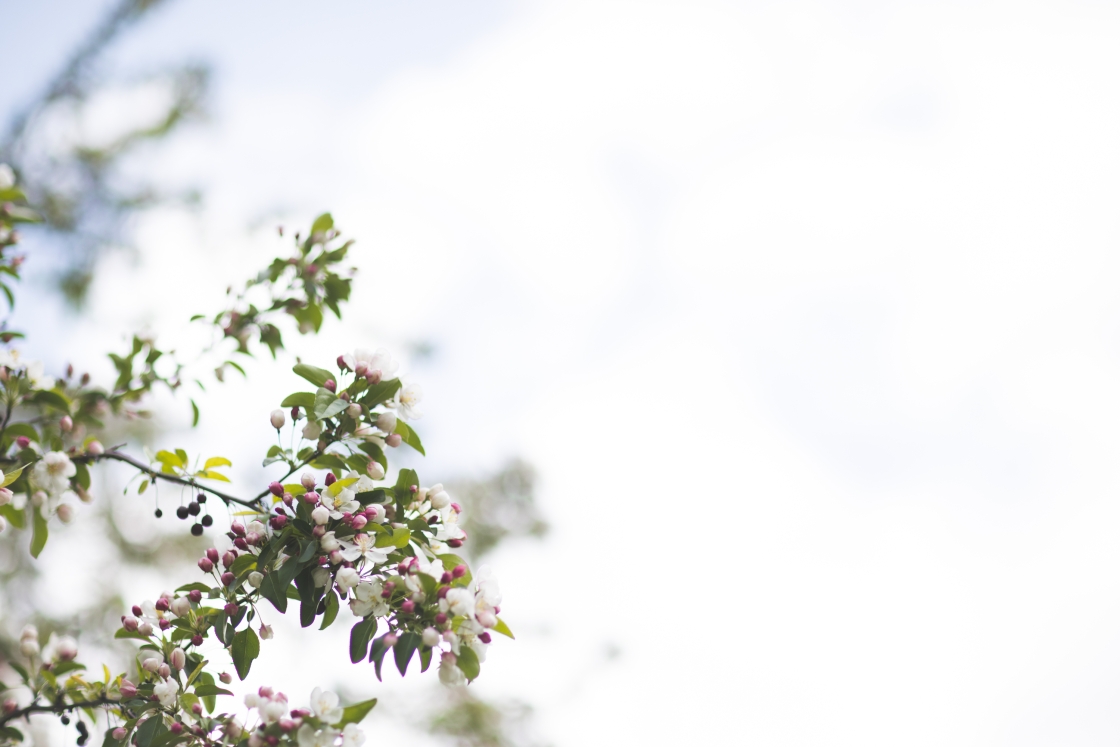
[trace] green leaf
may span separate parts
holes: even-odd
[[[129,631],[123,628],[119,628],[114,635],[114,639],[134,639],[147,641],[148,637],[144,636],[137,631]]]
[[[5,433],[6,438],[4,442],[9,443],[19,436],[24,436],[37,443],[39,442],[39,436],[38,432],[34,427],[27,423],[14,423],[7,426]]]
[[[32,397],[32,401],[49,406],[69,414],[71,405],[70,401],[65,395],[60,392],[52,390],[39,390]]]
[[[283,579],[280,570],[275,570],[265,575],[265,576],[260,588],[260,593],[274,605],[278,611],[282,613],[286,612],[288,600],[286,590],[290,582]]]
[[[7,521],[18,529],[24,529],[26,514],[24,510],[17,509],[9,503],[0,508],[0,516],[3,516]]]
[[[308,627],[313,624],[316,617],[319,604],[322,597],[322,587],[316,587],[312,575],[313,568],[309,567],[296,576],[295,581],[300,601],[300,621],[301,627]],[[315,543],[309,543],[308,549],[315,549]]]
[[[326,608],[320,628],[320,630],[325,630],[332,624],[338,615],[340,605],[337,593],[332,590],[327,595]]]
[[[369,644],[370,638],[376,629],[377,621],[372,617],[368,617],[359,622],[352,627],[350,641],[350,654],[352,662],[356,663],[365,658]]]
[[[324,233],[334,227],[333,216],[329,212],[322,214],[316,218],[311,227],[311,234]]]
[[[230,567],[230,572],[237,577],[256,567],[257,561],[256,556],[247,553],[238,556]]]
[[[26,465],[24,465],[4,474],[3,480],[0,486],[5,487],[16,481],[21,475],[23,470]]]
[[[322,420],[333,417],[345,410],[349,403],[328,390],[324,388],[319,388],[315,395],[315,401],[313,411],[316,419]]]
[[[82,462],[73,462],[74,466],[76,470],[75,481],[84,489],[88,490],[91,484],[89,472],[87,465]]]
[[[185,468],[185,462],[178,454],[165,450],[161,450],[156,453],[155,459],[165,465],[168,465],[179,468]]]
[[[466,675],[468,681],[472,681],[480,675],[480,664],[477,656],[473,650],[468,646],[465,645],[460,647],[460,652],[457,658],[457,665],[462,672]]]
[[[380,382],[375,385],[370,387],[361,398],[360,402],[367,407],[371,408],[393,398],[396,392],[401,388],[402,384],[399,378]]]
[[[514,636],[506,623],[499,618],[497,618],[497,624],[492,629],[496,632],[506,636],[514,640]]]
[[[402,420],[398,419],[394,432],[401,436],[403,441],[420,453],[426,456],[425,452],[419,437],[416,433],[407,423]]]
[[[430,665],[432,659],[433,651],[431,647],[423,647],[420,650],[421,673],[426,672]]]
[[[225,475],[219,472],[212,470],[202,470],[195,475],[199,478],[215,480],[225,482],[230,482],[230,479]]]
[[[340,729],[349,723],[360,723],[376,704],[378,699],[375,698],[353,704],[343,709],[343,718],[336,726]]]
[[[192,409],[192,427],[197,426],[200,418],[200,411],[198,406],[192,397],[189,401]]]
[[[454,585],[459,586],[466,586],[470,583],[472,576],[468,563],[458,555],[447,553],[438,556],[442,563],[445,569],[449,571],[459,565],[463,565],[468,568],[465,575],[454,581]]]
[[[297,392],[286,397],[281,403],[281,407],[288,408],[297,406],[309,411],[313,409],[315,402],[315,394],[308,392]]]
[[[208,458],[204,465],[204,469],[208,470],[214,467],[225,466],[232,466],[232,462],[227,458],[219,456]]]
[[[231,691],[218,687],[213,684],[199,684],[194,689],[195,694],[200,697],[223,695],[234,695]]]
[[[383,659],[388,649],[384,646],[385,635],[374,640],[370,648],[369,661],[375,664],[375,673],[379,681],[381,680],[381,668]]]
[[[405,547],[409,542],[411,538],[411,530],[407,527],[397,527],[384,534],[380,534],[375,541],[375,547],[394,547],[399,549]]]
[[[150,717],[136,730],[135,740],[137,747],[150,747],[157,735],[165,730],[162,717],[158,714]]]
[[[37,558],[46,544],[48,537],[48,531],[47,522],[43,517],[39,509],[33,507],[31,511],[32,515],[32,524],[33,532],[30,550],[32,556]]]
[[[419,634],[408,632],[400,635],[398,640],[394,647],[394,659],[399,672],[404,676],[413,654],[421,640]]]
[[[328,380],[332,380],[334,377],[329,371],[306,364],[299,363],[293,367],[293,372],[311,382],[317,386],[322,387]]]
[[[247,678],[253,660],[259,655],[260,645],[257,636],[250,626],[243,630],[236,632],[233,637],[233,643],[231,647],[231,652],[234,664],[239,677],[243,681]]]

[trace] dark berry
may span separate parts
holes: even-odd
[[[189,512],[186,506],[181,506],[176,509],[176,514],[178,518],[184,520],[188,518]]]
[[[66,715],[62,715],[60,719],[63,725],[69,725],[70,721],[69,717]]]
[[[203,526],[197,523],[191,526],[191,534],[195,536],[201,536],[203,533]]]
[[[202,517],[201,522],[203,526],[208,527],[213,524],[213,519],[211,515],[206,515]]]
[[[162,510],[158,508],[156,508],[154,512],[155,517],[157,518],[161,518],[163,514]]]
[[[198,503],[202,504],[206,503],[207,498],[205,494],[200,492],[197,496],[198,497],[196,499]]]
[[[201,507],[198,502],[193,501],[189,503],[187,508],[189,513],[194,516],[197,516],[201,511]]]

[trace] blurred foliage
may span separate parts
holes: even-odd
[[[548,524],[542,517],[534,498],[535,473],[530,464],[515,458],[493,475],[479,480],[456,480],[448,483],[448,490],[465,509],[460,524],[471,539],[464,548],[469,550],[472,558],[479,559],[492,551],[503,541],[525,537],[540,538],[548,532]]]
[[[527,733],[532,710],[530,706],[519,702],[493,703],[477,697],[473,691],[466,687],[448,691],[446,706],[429,719],[428,730],[434,735],[446,737],[457,747],[527,747],[533,743]]]
[[[199,200],[198,192],[165,193],[150,184],[133,182],[124,173],[129,159],[151,144],[163,141],[186,123],[201,117],[210,74],[205,64],[185,63],[122,80],[105,74],[104,56],[124,32],[169,0],[121,0],[75,50],[62,69],[32,102],[12,116],[0,146],[0,160],[13,166],[28,197],[44,217],[42,227],[53,238],[59,254],[58,284],[67,300],[76,307],[82,304],[93,278],[97,259],[106,247],[127,243],[127,218],[134,212],[169,202],[192,204]],[[79,134],[88,131],[93,110],[111,97],[131,95],[159,102],[158,108],[114,105],[114,116],[124,119],[111,135],[98,138]]]

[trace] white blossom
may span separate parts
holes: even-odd
[[[330,519],[331,511],[324,506],[321,505],[314,508],[311,513],[312,520],[318,525],[326,525]]]
[[[302,435],[304,439],[311,440],[313,441],[318,439],[322,430],[320,425],[313,421],[309,421],[302,430]]]
[[[310,698],[310,706],[313,713],[323,722],[329,724],[335,724],[342,720],[343,709],[339,704],[339,698],[335,693],[322,690],[317,686],[312,692]]]
[[[407,420],[414,420],[420,418],[422,414],[419,409],[419,404],[422,397],[422,389],[417,385],[413,384],[402,388],[397,391],[393,401],[390,406],[396,409],[398,416]]]
[[[365,740],[364,732],[354,723],[349,723],[342,729],[342,742],[341,747],[361,747]]]
[[[161,705],[166,708],[173,707],[176,703],[179,687],[178,682],[173,678],[167,678],[159,682],[154,686],[153,693],[158,699]]]
[[[340,548],[340,542],[335,536],[335,532],[331,531],[326,533],[319,539],[320,547],[324,552],[329,553]]]
[[[337,520],[343,518],[343,513],[349,513],[354,514],[361,510],[361,504],[355,498],[355,493],[348,488],[344,488],[336,494],[332,496],[330,490],[325,491],[320,498],[320,504],[325,507],[330,511],[330,517]]]
[[[357,349],[351,354],[343,356],[343,361],[353,370],[358,371],[358,364],[364,364],[364,371],[372,372],[379,371],[382,380],[391,379],[399,367],[398,363],[392,360],[391,354],[385,348],[380,348],[375,353],[365,349]]]
[[[33,467],[29,479],[33,487],[44,491],[52,497],[58,497],[69,488],[69,480],[76,474],[77,468],[71,461],[68,455],[63,452],[53,451],[44,455]]]
[[[343,549],[342,554],[343,558],[351,562],[363,558],[372,565],[379,565],[387,562],[388,554],[396,548],[379,548],[375,546],[375,535],[362,533],[354,536],[353,541],[343,540],[339,541]]]
[[[350,607],[353,614],[359,617],[365,617],[372,614],[376,617],[381,617],[387,614],[390,609],[388,602],[381,597],[383,586],[380,580],[369,582],[364,582],[355,587],[353,591],[353,596],[350,602]]]
[[[337,731],[329,728],[325,729],[315,730],[308,724],[303,724],[297,732],[297,740],[299,747],[333,747],[335,741],[338,735]]]
[[[252,571],[248,576],[248,583],[254,588],[259,588],[263,582],[264,575],[257,571]]]
[[[440,603],[441,611],[445,612],[449,611],[454,615],[473,616],[475,607],[475,596],[469,589],[461,587],[454,587],[449,589],[447,595]]]
[[[458,686],[465,683],[465,676],[457,665],[457,659],[455,655],[449,652],[444,652],[441,656],[439,671],[439,679],[444,685],[451,686]]]
[[[352,568],[343,568],[337,572],[335,579],[336,583],[340,590],[347,592],[352,588],[361,583],[360,577],[357,571]]]

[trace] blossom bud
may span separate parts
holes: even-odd
[[[232,683],[232,677],[228,672],[223,672],[219,674],[219,680],[224,684],[228,684]]]
[[[368,384],[372,386],[380,383],[382,377],[382,373],[380,369],[366,370],[368,371],[364,374]]]
[[[18,436],[16,439],[16,443],[18,447],[22,450],[28,448],[30,444],[30,439],[25,436]]]
[[[391,433],[386,437],[385,441],[387,445],[394,448],[399,447],[402,442],[402,438],[399,434],[395,433]]]
[[[197,647],[202,645],[204,641],[203,636],[199,634],[195,634],[191,639],[192,645]]]
[[[237,537],[233,543],[235,547],[241,550],[248,550],[249,544],[246,537]]]
[[[398,640],[398,636],[393,633],[388,633],[383,639],[383,644],[385,648],[389,648],[393,647]]]
[[[210,573],[213,569],[214,566],[212,561],[208,557],[204,557],[198,560],[198,564],[199,568],[205,573]]]
[[[153,634],[153,628],[149,623],[145,622],[141,622],[137,630],[142,636],[148,637]]]
[[[259,588],[263,582],[263,574],[257,571],[254,571],[249,574],[248,579],[249,584],[254,588]]]
[[[333,379],[328,379],[323,385],[324,388],[333,393],[336,392],[337,385]]]
[[[273,689],[268,686],[261,686],[258,690],[258,695],[262,698],[271,698],[273,694]]]
[[[378,415],[375,423],[377,428],[382,431],[388,433],[392,433],[396,427],[397,423],[397,418],[395,414],[391,412],[383,412]]]
[[[360,514],[352,518],[350,523],[354,529],[359,530],[363,528],[368,522],[364,514]]]
[[[188,592],[188,597],[190,601],[197,604],[201,602],[202,596],[201,591],[197,589],[194,589]]]
[[[181,722],[175,721],[170,725],[169,730],[172,733],[177,735],[182,733],[184,727]]]
[[[440,587],[437,592],[437,597],[444,600],[449,592],[451,587],[445,586]]]
[[[279,738],[275,735],[269,735],[265,737],[265,742],[271,747],[276,747],[279,743]]]
[[[173,600],[170,604],[170,609],[177,617],[181,617],[187,615],[191,608],[190,601],[184,597],[180,597]]]
[[[0,506],[6,505],[11,502],[14,496],[12,491],[5,487],[0,487]]]
[[[325,506],[317,506],[311,513],[311,517],[316,524],[321,525],[325,525],[329,520],[330,516],[330,512]]]
[[[493,628],[497,623],[497,618],[493,613],[486,611],[476,613],[476,618],[479,624],[486,628]]]
[[[434,647],[438,645],[440,640],[439,632],[433,628],[429,627],[422,632],[422,640],[423,644],[429,647]]]
[[[283,717],[277,722],[279,727],[282,731],[287,732],[293,731],[296,727],[295,723],[291,718]]]
[[[137,630],[139,626],[139,621],[137,618],[130,616],[122,616],[122,627],[129,632],[133,632]]]
[[[255,731],[250,734],[248,741],[248,747],[262,747],[265,743],[264,739]]]
[[[446,624],[448,618],[445,613],[439,612],[435,617],[435,621],[438,625],[442,626],[442,625]]]
[[[59,422],[59,425],[62,431],[68,432],[73,429],[73,422],[70,416],[66,415],[61,418]]]
[[[196,715],[201,715],[202,711],[201,705],[197,701],[191,705],[191,711]]]
[[[332,472],[328,472],[324,480],[325,485],[329,487],[337,481],[337,477]]]
[[[347,363],[344,355],[339,355],[336,360],[336,363],[340,370],[345,371],[350,370],[350,366]]]
[[[316,478],[311,472],[304,472],[301,476],[300,480],[301,484],[306,490],[310,491],[314,489],[316,485]]]
[[[300,419],[300,410],[299,406],[293,406],[290,411],[290,415],[293,421],[294,422]]]
[[[363,411],[361,406],[356,403],[351,403],[346,409],[346,413],[352,420],[358,420],[361,416]]]
[[[414,611],[415,607],[415,603],[410,599],[406,599],[401,606],[401,610],[406,613],[410,614]]]
[[[272,639],[274,635],[273,630],[269,625],[262,624],[259,630],[259,635],[262,640],[268,640]]]
[[[459,564],[453,568],[451,573],[454,578],[460,578],[464,576],[467,572],[467,568],[464,564]]]
[[[215,548],[210,548],[206,550],[206,557],[213,563],[218,563],[220,555],[218,550]]]
[[[462,546],[463,542],[459,539],[450,539],[446,541],[448,546],[454,548],[458,548]]]
[[[137,686],[126,679],[122,679],[120,686],[120,693],[123,698],[129,698],[134,697],[137,693]]]
[[[484,631],[478,634],[478,639],[484,643],[487,644],[491,643],[492,639],[489,632]]]
[[[186,658],[185,653],[181,648],[177,647],[172,650],[170,657],[171,666],[178,670],[182,670],[186,664]]]
[[[245,532],[245,528],[243,524],[239,521],[235,521],[231,523],[231,531],[236,535],[243,535]]]
[[[153,652],[155,653],[142,661],[141,665],[147,672],[156,673],[161,665],[163,665],[163,656],[157,652]]]
[[[54,655],[60,661],[71,661],[77,657],[78,651],[77,643],[71,636],[62,636],[54,643]]]
[[[283,495],[284,491],[282,484],[274,481],[269,484],[269,491],[274,495],[278,497]]]
[[[320,538],[326,534],[326,527],[321,525],[315,525],[312,530],[312,536],[316,538]]]
[[[126,728],[121,726],[115,728],[112,732],[112,736],[115,740],[119,742],[124,740],[128,732]]]
[[[330,552],[329,556],[331,563],[336,565],[342,563],[343,559],[342,553],[340,549],[337,549]]]
[[[273,427],[278,430],[282,428],[286,423],[286,415],[283,409],[274,409],[270,415],[270,422]]]
[[[161,611],[169,611],[169,600],[165,597],[161,596],[161,597],[157,599],[154,606],[156,610]]]
[[[68,504],[60,504],[56,510],[57,516],[64,524],[68,524],[73,518],[73,508]]]
[[[385,476],[385,470],[380,463],[374,460],[370,460],[367,465],[367,473],[372,480],[382,480]]]
[[[104,453],[104,448],[102,444],[97,440],[93,440],[88,444],[87,448],[87,452],[94,455],[100,455]]]
[[[322,431],[321,426],[317,423],[313,421],[309,421],[302,430],[302,435],[305,440],[317,440]]]
[[[287,524],[287,517],[284,515],[274,515],[269,522],[270,526],[275,530],[280,530]]]
[[[440,582],[442,584],[449,584],[452,582],[453,578],[450,572],[445,572],[441,575]]]
[[[166,630],[170,628],[171,624],[169,620],[164,618],[159,620],[159,628],[162,630]]]
[[[236,616],[239,611],[239,606],[235,603],[231,602],[224,605],[223,609],[227,616],[232,618]]]
[[[231,586],[236,578],[232,572],[228,571],[221,574],[221,580],[224,586]]]

